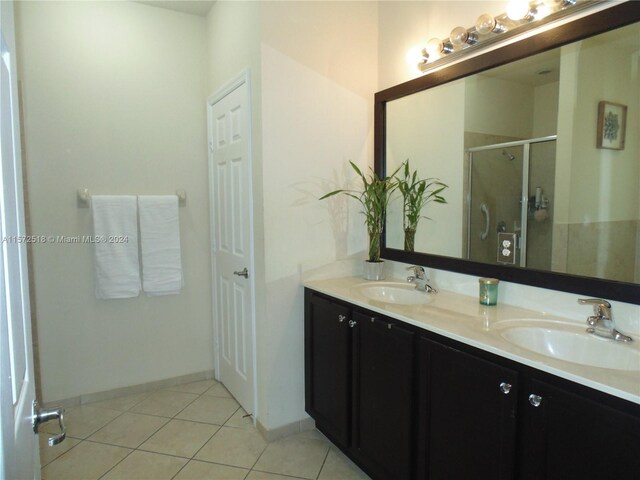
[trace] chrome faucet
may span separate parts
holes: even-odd
[[[601,299],[578,299],[578,303],[584,305],[593,305],[594,309],[594,315],[587,318],[588,327],[587,332],[597,336],[623,342],[631,342],[632,338],[617,331],[612,316],[611,305],[608,301]]]
[[[424,268],[420,266],[411,266],[406,269],[413,271],[413,275],[407,276],[407,282],[415,284],[415,290],[422,291],[428,293],[437,293],[437,289],[428,284],[429,280],[426,276]]]

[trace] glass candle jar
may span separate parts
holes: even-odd
[[[497,305],[498,288],[499,280],[494,278],[479,278],[479,303],[483,305],[492,306]]]

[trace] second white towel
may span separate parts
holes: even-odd
[[[183,276],[181,262],[178,197],[174,195],[166,196],[138,196],[138,203],[142,265],[142,276],[143,290],[149,295],[167,295],[180,293],[183,285]]]

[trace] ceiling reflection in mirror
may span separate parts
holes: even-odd
[[[443,192],[447,204],[429,203],[425,208],[415,236],[415,251],[497,265],[510,265],[546,271],[634,283],[640,283],[640,161],[638,148],[640,105],[640,26],[634,24],[404,97],[386,103],[386,172],[391,172],[408,159],[421,178],[435,177],[450,187]],[[402,201],[396,197],[387,212],[386,248],[404,249]]]

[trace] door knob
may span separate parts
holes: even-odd
[[[47,409],[40,408],[38,402],[34,400],[33,407],[32,422],[34,433],[38,433],[40,424],[42,424],[52,420],[58,420],[60,433],[48,438],[48,446],[54,446],[62,442],[66,437],[66,427],[64,421],[64,408],[58,407]]]
[[[505,382],[501,382],[499,386],[501,392],[506,395],[510,393],[512,386],[511,384]]]
[[[241,276],[245,278],[248,278],[249,274],[247,269],[246,266],[243,270],[239,271],[233,271],[234,275]]]
[[[538,407],[540,406],[542,401],[542,397],[538,395],[534,394],[530,394],[528,398],[529,399],[529,403],[534,407]]]
[[[356,321],[352,320],[351,319],[348,323],[351,328],[353,328],[357,323]]]

